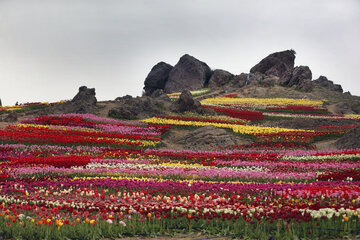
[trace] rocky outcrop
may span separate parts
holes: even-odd
[[[323,76],[320,76],[320,77],[312,82],[315,82],[313,83],[322,87],[324,87],[332,91],[343,92],[342,86],[338,84],[334,84],[333,81],[328,80],[327,77]]]
[[[189,90],[184,90],[181,94],[178,100],[177,100],[172,104],[171,109],[173,112],[182,113],[188,111],[199,113],[203,112],[202,111],[201,103],[198,101],[193,99],[192,95]]]
[[[58,105],[59,110],[62,112],[67,113],[90,113],[94,112],[96,106],[97,100],[95,96],[96,95],[95,90],[95,88],[88,88],[85,86],[79,87],[79,91],[73,99],[69,102],[63,103],[65,104]],[[61,108],[64,110],[60,110]]]
[[[77,94],[72,100],[71,102],[79,104],[81,104],[96,105],[97,101],[96,96],[95,98],[96,93],[95,92],[95,88],[88,88],[85,86],[83,86],[79,88],[79,92]]]
[[[210,79],[211,75],[211,70],[207,64],[187,54],[183,55],[179,61],[171,70],[169,74],[168,80],[166,82],[164,90],[166,93],[170,93],[177,92],[185,90],[193,90],[198,89],[203,87],[206,82]]]
[[[2,106],[2,103],[0,98],[0,106]]]
[[[250,73],[259,73],[267,75],[271,75],[275,76],[280,77],[287,71],[291,71],[294,67],[295,53],[293,50],[287,50],[285,51],[273,53],[268,56],[260,61],[260,62],[250,69]]]
[[[88,88],[85,86],[79,87],[79,91],[72,100],[64,103],[55,105],[50,107],[43,110],[40,110],[38,114],[42,115],[47,114],[73,113],[94,113],[96,109],[96,105],[97,101],[96,97],[95,88]]]
[[[202,127],[191,132],[183,137],[179,142],[183,145],[185,149],[196,150],[207,150],[219,147],[226,147],[230,145],[236,145],[237,142],[234,136],[229,134],[226,130],[214,127],[213,125]]]
[[[115,99],[117,100],[119,106],[113,108],[109,110],[108,115],[110,117],[129,120],[134,119],[141,119],[145,118],[152,117],[158,114],[164,114],[159,108],[163,107],[164,102],[160,100],[157,100],[147,96],[134,98],[130,97],[124,97]]]
[[[248,75],[250,74],[242,73],[240,74],[235,76],[233,80],[232,79],[232,84],[234,87],[241,88],[247,85],[248,81]]]
[[[352,129],[335,142],[335,145],[339,148],[344,149],[349,149],[360,148],[360,140],[359,142],[360,136],[360,125],[355,128]]]
[[[144,88],[145,94],[146,96],[150,96],[153,92],[159,89],[163,90],[168,79],[170,71],[172,70],[173,66],[164,62],[160,62],[154,66],[146,78],[144,84]]]
[[[209,80],[208,87],[212,89],[218,88],[219,87],[223,87],[229,83],[232,79],[234,76],[234,75],[227,71],[219,69],[216,69]]]
[[[312,80],[311,82],[312,77],[312,73],[309,67],[307,66],[296,66],[292,71],[288,71],[280,78],[279,83],[282,85],[290,87],[295,86],[296,88],[297,89],[302,90],[307,92],[312,90]]]

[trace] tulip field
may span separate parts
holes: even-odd
[[[101,117],[90,114],[70,114],[52,115],[29,118],[9,125],[0,131],[0,239],[98,239],[137,236],[175,236],[179,234],[205,234],[209,236],[225,236],[242,239],[337,239],[360,236],[360,149],[317,150],[315,143],[320,140],[333,139],[341,136],[358,124],[323,126],[312,129],[292,129],[261,126],[263,120],[278,118],[323,118],[360,120],[360,115],[335,115],[329,113],[321,100],[267,99],[245,99],[229,96],[202,100],[203,107],[212,109],[219,114],[214,116],[192,115],[160,115],[139,121],[128,121]],[[223,147],[214,146],[206,151],[176,150],[162,148],[162,141],[175,129],[192,129],[209,125],[228,130],[231,134],[251,139],[252,144]]]

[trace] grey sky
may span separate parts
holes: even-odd
[[[0,0],[0,95],[3,105],[12,105],[16,102],[41,101],[55,101],[72,98],[77,92],[79,86],[95,87],[98,100],[110,100],[126,94],[141,95],[144,80],[153,65],[162,60],[174,66],[183,54],[187,53],[205,62],[213,69],[220,68],[236,74],[247,71],[264,57],[273,52],[294,48],[297,53],[295,65],[308,65],[313,73],[313,78],[323,75],[343,86],[344,90],[360,96],[360,88],[358,76],[360,49],[360,0],[257,0],[141,0]]]

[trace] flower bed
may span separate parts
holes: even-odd
[[[13,238],[34,239],[98,239],[140,235],[161,235],[166,234],[200,232],[243,238],[258,239],[273,237],[277,239],[315,239],[343,238],[359,234],[360,224],[360,149],[318,151],[310,144],[314,139],[342,134],[353,126],[328,126],[312,131],[252,126],[247,122],[217,117],[158,116],[138,123],[101,118],[91,115],[68,114],[28,119],[20,124],[13,124],[0,132],[0,236],[5,239]],[[257,142],[243,146],[233,146],[215,151],[162,150],[156,149],[164,134],[174,125],[185,126],[201,126],[212,125],[257,138]]]

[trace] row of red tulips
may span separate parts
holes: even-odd
[[[102,132],[88,129],[90,130],[82,129],[84,130],[68,129],[64,128],[60,129],[54,128],[50,128],[46,126],[42,127],[41,125],[34,126],[22,125],[10,125],[5,129],[14,132],[29,132],[41,134],[48,133],[46,134],[68,135],[72,135],[88,137],[101,138],[123,138],[138,140],[149,140],[160,141],[162,137],[158,136],[145,135],[131,134],[124,134],[114,133]]]
[[[70,144],[81,145],[110,145],[125,146],[123,145],[132,146],[141,146],[142,144],[141,142],[133,141],[126,140],[118,141],[114,139],[106,139],[102,138],[102,139],[95,137],[79,136],[75,134],[69,135],[65,135],[54,133],[49,133],[45,132],[41,133],[35,132],[17,132],[6,130],[0,130],[0,142],[12,142],[32,144],[57,144],[66,145]]]

